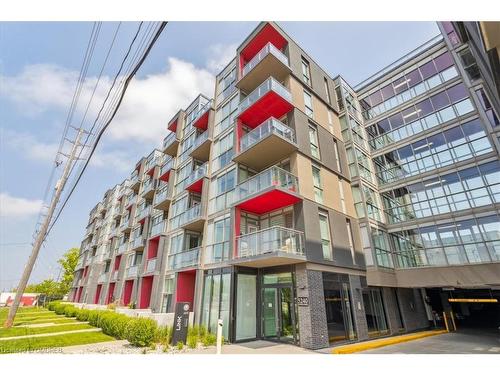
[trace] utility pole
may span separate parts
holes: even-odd
[[[76,155],[78,149],[80,145],[80,138],[84,132],[83,129],[78,129],[78,133],[75,140],[66,164],[61,178],[57,182],[55,188],[55,193],[49,206],[47,214],[42,224],[34,242],[32,252],[25,267],[24,271],[16,291],[16,295],[13,303],[9,310],[8,316],[3,327],[8,328],[12,327],[15,316],[19,307],[20,301],[26,287],[41,247],[45,239],[47,231],[58,202],[68,178],[73,164],[77,158]]]

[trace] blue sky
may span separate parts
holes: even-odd
[[[0,277],[0,291],[16,285],[30,251],[30,244],[38,211],[77,77],[93,23],[80,22],[66,23],[0,23]],[[200,91],[213,97],[213,75],[224,66],[236,48],[258,23],[254,22],[171,22],[167,27],[131,86],[117,117],[110,127],[92,165],[88,170],[41,252],[31,282],[38,281],[49,276],[58,277],[56,261],[67,248],[80,245],[90,210],[107,189],[127,177],[138,159],[160,143],[166,134],[166,123],[180,107],[185,107]],[[437,34],[437,25],[431,22],[284,22],[280,25],[332,76],[340,74],[353,86]],[[89,77],[88,90],[97,73],[118,23],[105,23],[102,27]],[[138,23],[125,23],[120,26],[117,43],[103,83],[117,70],[119,60]]]

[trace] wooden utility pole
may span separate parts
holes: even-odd
[[[76,154],[80,145],[80,139],[84,131],[79,129],[70,154],[66,163],[62,176],[57,182],[55,188],[55,193],[49,206],[47,214],[37,234],[35,242],[34,241],[32,252],[25,267],[24,271],[19,283],[14,301],[9,310],[7,318],[3,327],[8,328],[12,327],[21,299],[28,282],[41,247],[45,239],[49,225],[51,221],[58,202],[59,202],[62,192],[70,174],[72,166],[77,158]]]

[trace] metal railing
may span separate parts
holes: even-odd
[[[139,173],[137,169],[132,172],[130,179],[130,184],[133,185],[139,182]]]
[[[290,172],[276,166],[273,166],[256,175],[249,178],[236,186],[236,200],[239,201],[270,188],[274,187],[284,189],[297,194],[299,193],[299,189],[298,178]]]
[[[287,101],[292,102],[292,96],[289,90],[275,79],[273,77],[269,77],[260,85],[239,103],[239,112],[241,113],[251,106],[270,91],[273,91],[282,97]]]
[[[284,64],[289,67],[289,61],[288,57],[270,42],[268,42],[258,53],[258,54],[253,57],[244,67],[242,71],[242,77],[246,75],[249,72],[261,61],[269,54],[273,55]]]
[[[194,267],[198,266],[200,257],[200,253],[201,247],[198,247],[191,249],[174,254],[169,255],[168,260],[168,266],[170,270],[174,270],[182,268]]]
[[[304,255],[304,236],[303,232],[292,229],[279,226],[273,226],[273,227],[265,229],[252,233],[239,236],[236,238],[237,246],[237,251],[236,258],[242,258],[254,256],[271,253],[282,252],[295,255]]]
[[[273,117],[271,117],[260,125],[248,133],[241,137],[240,142],[240,153],[248,149],[252,146],[257,143],[264,138],[272,134],[276,134],[292,143],[296,143],[294,130]]]

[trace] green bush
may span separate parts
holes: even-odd
[[[76,314],[76,316],[77,320],[82,321],[87,321],[88,319],[89,311],[91,310],[83,309],[79,309]]]
[[[56,304],[54,308],[55,313],[59,315],[63,315],[65,310],[68,305],[60,303],[58,304]]]
[[[129,322],[132,318],[127,317],[127,316],[110,311],[106,311],[100,315],[99,324],[104,333],[114,337],[118,339],[126,339],[126,329]]]
[[[99,319],[100,317],[103,312],[99,310],[89,310],[87,319],[90,324],[96,327],[99,327]]]
[[[77,313],[78,309],[71,305],[67,305],[64,311],[65,316],[66,314],[66,317],[75,317]]]
[[[163,345],[168,345],[171,343],[172,335],[172,328],[168,326],[161,326],[157,328],[155,335],[155,342],[160,343]]]
[[[202,343],[203,343],[204,346],[211,346],[216,344],[216,336],[213,334],[207,334],[203,339]]]
[[[184,347],[184,343],[182,341],[178,341],[176,346],[178,350],[182,350]]]
[[[134,319],[130,319],[127,325],[126,332],[126,337],[129,342],[134,345],[141,347],[148,346],[152,343],[155,338],[157,328],[157,324],[154,320],[147,318],[136,318]]]
[[[61,303],[61,301],[52,301],[47,304],[47,306],[48,310],[53,311],[55,311],[55,307]]]
[[[195,349],[197,347],[198,341],[198,337],[193,335],[189,336],[188,334],[187,339],[187,346],[192,349]]]

